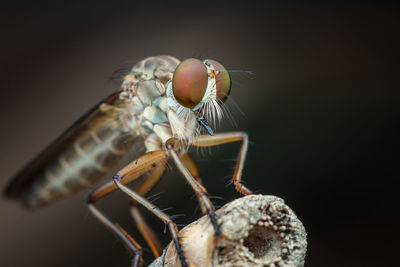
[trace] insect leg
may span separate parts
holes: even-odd
[[[102,212],[95,207],[94,203],[101,198],[107,195],[118,188],[112,180],[111,182],[106,183],[98,188],[89,195],[87,201],[89,210],[93,213],[95,217],[113,232],[120,237],[129,250],[134,253],[134,257],[132,263],[134,267],[141,265],[141,257],[142,253],[140,245],[119,225],[111,222]],[[147,153],[133,161],[119,171],[118,175],[125,175],[124,183],[128,183],[131,182],[157,166],[156,163],[166,159],[167,155],[164,151],[156,151]]]
[[[89,203],[89,209],[96,218],[100,221],[113,232],[119,236],[124,243],[126,247],[134,253],[134,256],[132,260],[132,266],[134,267],[141,266],[142,264],[142,248],[122,227],[115,223],[113,223],[100,211],[93,205]]]
[[[210,200],[207,192],[203,186],[199,184],[190,172],[183,163],[176,152],[179,148],[179,142],[174,138],[170,138],[166,143],[166,147],[168,151],[172,157],[177,167],[193,190],[194,190],[198,197],[202,202],[210,219],[210,221],[214,228],[215,234],[221,237],[225,235],[221,233],[221,231],[216,219],[214,206]]]
[[[244,186],[241,182],[242,173],[245,159],[248,147],[248,135],[244,132],[232,132],[230,133],[224,133],[216,134],[213,136],[205,135],[199,136],[194,139],[192,143],[193,146],[203,147],[207,147],[225,144],[238,141],[242,141],[242,145],[238,157],[235,170],[232,179],[232,181],[237,191],[244,195],[248,195],[252,193],[248,188]]]
[[[144,219],[141,215],[139,209],[137,208],[138,202],[132,199],[131,202],[131,214],[134,219],[139,230],[144,238],[151,249],[153,253],[156,258],[160,256],[162,252],[163,248],[162,244],[158,239],[156,234],[154,232],[148,225]],[[158,163],[156,169],[152,170],[151,174],[147,177],[145,179],[135,191],[140,195],[145,196],[149,191],[153,189],[160,179],[166,168],[166,161],[161,161],[163,162]]]
[[[137,206],[136,205],[132,205],[130,210],[132,217],[133,217],[140,232],[146,241],[152,252],[155,257],[157,258],[162,254],[163,246],[155,233],[151,228],[146,222],[142,216]]]
[[[128,187],[123,184],[124,176],[118,174],[114,176],[114,181],[117,186],[124,192],[136,201],[145,207],[163,221],[168,227],[170,231],[180,262],[183,267],[189,267],[183,254],[182,248],[178,236],[178,229],[176,225],[170,217],[146,199]]]
[[[179,156],[182,162],[192,175],[194,179],[198,182],[201,187],[202,185],[202,189],[206,192],[206,190],[203,186],[203,183],[201,178],[199,174],[199,171],[196,164],[192,158],[188,153],[184,153]],[[196,194],[201,210],[203,214],[207,214],[207,210],[200,197],[198,194]]]

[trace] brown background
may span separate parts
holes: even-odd
[[[1,123],[0,188],[4,187],[15,173],[89,108],[118,87],[118,82],[108,79],[115,70],[151,55],[169,54],[179,58],[198,57],[217,59],[229,69],[251,70],[255,75],[233,74],[232,97],[242,112],[230,102],[239,129],[248,132],[251,141],[243,178],[250,188],[260,193],[277,195],[285,199],[304,223],[308,233],[309,247],[306,266],[391,266],[399,236],[398,222],[400,218],[398,204],[399,153],[397,124],[399,116],[399,13],[397,9],[379,8],[370,4],[323,8],[300,7],[287,4],[263,6],[247,1],[235,2],[227,1],[201,2],[197,5],[150,2],[105,4],[91,0],[85,4],[64,4],[60,1],[52,4],[2,4],[0,19],[2,27],[0,47]],[[32,213],[5,199],[0,199],[0,266],[129,266],[129,257],[120,242],[89,214],[84,201],[86,193]],[[234,159],[239,147],[235,144],[213,149],[211,155],[196,155],[206,185],[211,194],[225,197],[224,201],[216,200],[220,205],[238,196],[232,186],[225,187],[233,171]],[[198,216],[194,211],[196,204],[193,194],[174,169],[156,189],[164,193],[155,203],[163,207],[174,207],[170,214],[185,213],[186,217],[178,219],[178,223],[188,223]],[[136,231],[128,212],[127,196],[116,193],[98,204],[113,218],[132,232]],[[150,222],[160,234],[165,243],[169,241],[169,234],[163,234],[163,225],[145,211]],[[220,131],[236,129],[227,122]],[[151,261],[151,254],[146,252],[146,263]]]

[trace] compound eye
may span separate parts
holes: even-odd
[[[219,72],[216,77],[216,83],[217,95],[218,99],[219,99],[224,102],[229,94],[231,90],[231,79],[229,73],[228,73],[223,65],[217,61],[213,60],[209,60],[209,61],[213,66],[215,70]]]
[[[208,78],[207,70],[205,66],[202,61],[193,58],[189,58],[180,63],[177,67],[174,73],[172,80],[172,87],[173,93],[177,101],[183,106],[188,108],[192,108],[199,104],[203,97],[205,93],[207,88]]]

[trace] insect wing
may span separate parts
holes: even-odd
[[[119,124],[116,122],[110,122],[115,120],[112,115],[101,110],[100,107],[103,103],[112,105],[118,103],[120,91],[117,91],[96,105],[78,120],[46,148],[23,169],[19,172],[5,190],[5,196],[12,198],[23,198],[26,206],[37,206],[46,203],[32,204],[30,200],[24,199],[27,195],[31,195],[35,194],[34,184],[41,184],[43,180],[48,179],[47,172],[52,165],[59,164],[60,158],[80,139],[86,132],[86,136],[89,132],[106,130],[110,133],[111,129],[110,124]],[[117,156],[112,157],[108,157],[106,162],[114,166],[120,161],[121,155]],[[50,201],[68,194],[68,192],[61,193],[56,193],[48,197],[44,202]],[[103,176],[104,172],[92,172],[90,173],[91,179],[97,180]],[[126,141],[123,143],[127,146],[132,145],[132,139],[130,142]],[[84,172],[81,177],[76,177],[76,179],[86,179]],[[97,147],[101,146],[98,143]],[[86,187],[82,186],[79,189]],[[97,148],[95,146],[92,150]],[[86,172],[87,176],[90,174]]]

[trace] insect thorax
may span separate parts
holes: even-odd
[[[152,151],[162,149],[163,144],[171,137],[190,140],[195,135],[197,130],[196,119],[194,115],[190,115],[183,118],[177,114],[178,110],[169,104],[166,90],[176,67],[181,62],[177,59],[169,56],[160,56],[145,59],[136,64],[124,78],[121,88],[120,98],[125,100],[125,109],[129,111],[129,118],[126,122],[130,129],[136,132],[136,134],[145,138],[145,144],[147,151]]]

